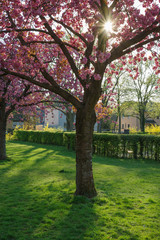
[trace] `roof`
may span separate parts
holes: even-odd
[[[156,123],[153,119],[149,119],[144,122],[146,123],[155,124]]]

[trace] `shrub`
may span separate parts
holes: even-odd
[[[132,129],[130,126],[129,131],[129,133],[132,134],[136,134],[138,132],[136,128],[132,127]]]
[[[152,125],[151,126],[147,126],[145,129],[145,130],[148,134],[159,135],[160,135],[160,126],[156,126]]]
[[[47,124],[43,129],[44,131],[51,132],[63,132],[63,129],[59,128],[54,128],[48,127],[48,122]]]
[[[64,144],[68,149],[75,150],[76,136],[75,132],[65,132],[63,135],[63,140]]]
[[[6,136],[6,141],[12,140],[13,136],[11,133],[7,133]]]
[[[15,130],[13,134],[14,138],[21,141],[26,141],[38,143],[46,144],[63,145],[63,132],[61,131],[59,132],[58,130],[53,132],[41,131],[36,131],[28,130],[28,131],[21,129],[17,129],[19,130]]]
[[[143,158],[160,160],[160,136],[141,134],[118,134],[98,133],[94,133],[93,138],[93,154],[100,155],[108,157],[125,158],[136,158],[134,159]],[[63,132],[58,130],[53,132],[47,131],[30,131],[32,130],[27,131],[20,129],[14,131],[14,138],[23,141],[29,141],[39,143],[48,144],[61,145],[65,145],[68,149],[75,150],[76,135],[75,132]]]

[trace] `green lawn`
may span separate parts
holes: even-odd
[[[8,142],[7,145],[8,160],[0,162],[0,240],[106,240],[110,239],[151,240],[159,240],[160,238],[160,163],[151,161],[120,159],[110,159],[99,157],[94,157],[93,164],[95,182],[98,193],[97,197],[93,199],[88,199],[84,197],[74,197],[75,185],[75,153],[67,151],[64,147],[60,147],[18,142]]]

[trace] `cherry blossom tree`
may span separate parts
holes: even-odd
[[[47,96],[45,97],[47,93],[47,91],[40,88],[35,85],[26,82],[26,81],[19,79],[14,78],[16,77],[10,76],[5,76],[1,77],[0,78],[0,160],[5,160],[6,158],[6,140],[5,142],[6,130],[7,120],[11,119],[14,112],[15,111],[25,115],[31,115],[29,116],[36,114],[37,110],[43,109],[43,103],[47,101]]]
[[[76,195],[83,195],[91,198],[97,194],[94,183],[92,168],[92,138],[94,125],[96,121],[95,107],[102,93],[101,85],[103,80],[104,75],[108,65],[114,67],[114,61],[119,58],[123,58],[124,65],[126,61],[125,55],[137,49],[141,50],[144,46],[150,49],[160,38],[160,12],[159,0],[142,0],[138,1],[130,0],[83,0],[79,1],[75,0],[35,0],[2,0],[0,5],[1,11],[1,26],[0,33],[3,40],[1,43],[1,72],[15,76],[20,79],[24,79],[59,95],[76,108]]]

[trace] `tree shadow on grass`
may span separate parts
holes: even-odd
[[[110,181],[105,182],[104,175],[100,175],[97,184],[99,191],[103,191],[103,199],[100,197],[90,200],[84,197],[73,196],[74,183],[75,179],[75,168],[73,168],[74,161],[73,158],[65,155],[66,151],[63,147],[59,147],[36,144],[27,144],[29,148],[25,150],[22,143],[21,155],[24,151],[24,159],[18,158],[15,162],[9,161],[6,165],[6,171],[3,177],[0,173],[0,187],[1,191],[0,198],[0,220],[1,224],[0,229],[0,240],[54,240],[84,240],[82,239],[93,240],[106,239],[105,233],[112,228],[111,239],[117,239],[119,235],[124,233],[128,239],[139,239],[139,237],[128,230],[123,228],[123,226],[118,226],[117,222],[113,222],[115,212],[114,207],[119,204],[117,197],[120,191],[116,186],[118,180],[118,185],[124,185],[124,179],[120,181],[117,172],[112,172],[117,176]],[[116,170],[122,171],[121,176],[127,171],[138,170],[138,166],[126,166],[126,160],[116,165],[119,160],[111,159],[105,164],[106,159],[94,160],[94,163],[105,172],[109,166],[117,166]],[[117,204],[112,206],[113,212],[109,219],[107,210],[103,219],[96,207],[105,207],[107,198],[110,198],[111,204]],[[132,202],[130,198],[125,204],[126,209],[132,209]],[[34,154],[34,152],[39,146],[43,150]],[[139,170],[143,171],[143,163]],[[108,229],[103,232],[104,227]],[[112,225],[108,222],[112,220]],[[33,155],[37,157],[32,159]],[[31,156],[30,160],[27,156]],[[148,170],[148,166],[144,169]],[[52,162],[54,153],[55,156]],[[95,167],[95,172],[96,174],[96,165]]]
[[[98,217],[94,209],[94,205],[90,200],[85,197],[79,196],[75,196],[71,195],[69,200],[70,204],[70,205],[69,209],[65,209],[65,207],[60,210],[59,211],[59,217],[55,218],[51,215],[55,213],[53,211],[48,214],[48,217],[53,218],[55,220],[53,225],[52,225],[50,230],[52,234],[51,234],[54,240],[81,240],[88,236],[89,238],[87,239],[97,239],[95,238],[94,237],[94,231],[96,231],[96,225],[95,223]],[[62,197],[63,198],[62,203],[67,202],[69,197],[67,195]],[[44,231],[41,237],[42,239],[46,239],[47,234]]]
[[[160,162],[156,162],[155,160],[143,159],[134,159],[120,158],[116,158],[102,157],[94,155],[93,157],[93,161],[97,163],[105,165],[109,165],[118,166],[126,168],[149,168],[152,166],[150,165],[160,168]]]
[[[71,211],[70,216],[71,217],[73,213],[73,221],[77,221],[74,218],[77,214],[76,211],[78,204],[75,199],[73,201],[73,188],[69,186],[71,181],[72,185],[74,178],[73,171],[66,170],[68,163],[64,164],[64,159],[62,159],[62,166],[58,163],[62,157],[57,150],[53,151],[52,147],[41,147],[45,150],[35,154],[36,158],[33,159],[33,152],[37,149],[37,145],[32,146],[31,144],[26,144],[30,147],[23,149],[23,144],[17,143],[17,146],[21,145],[22,147],[17,149],[17,159],[15,160],[11,158],[10,161],[6,162],[1,166],[0,173],[0,187],[1,191],[0,198],[1,205],[0,206],[0,240],[16,240],[23,239],[30,240],[35,239],[39,240],[60,239],[56,237],[62,235],[63,230],[68,231],[68,227],[65,226],[69,223],[69,218],[66,223],[62,221],[68,214],[68,207]],[[55,170],[53,166],[52,156],[56,153]],[[70,235],[73,230],[72,228],[72,224],[70,224]],[[84,202],[83,204],[80,199],[81,208],[83,208]],[[23,159],[18,155],[24,155]],[[77,223],[75,229],[79,228]],[[63,165],[64,171],[61,171]],[[73,159],[69,161],[73,163]],[[67,207],[67,200],[69,205]],[[57,229],[55,235],[55,229]]]
[[[73,197],[73,191],[68,189],[68,181],[63,182],[64,174],[61,180],[63,184],[59,184],[60,178],[55,182],[49,179],[41,183],[39,183],[40,178],[36,183],[33,183],[28,174],[30,171],[30,174],[34,173],[35,169],[29,168],[27,170],[25,166],[24,167],[10,175],[6,176],[0,184],[1,191],[0,202],[1,200],[0,215],[0,240],[18,240],[22,239],[27,240],[49,240],[53,239],[61,240],[82,239],[86,231],[94,226],[93,223],[96,218],[96,215],[93,209],[93,205],[86,197]]]
[[[1,171],[1,175],[3,175],[8,171],[14,167],[16,167],[17,164],[24,163],[26,161],[28,161],[28,159],[35,156],[40,157],[41,154],[43,154],[47,153],[47,149],[43,149],[40,151],[39,149],[38,153],[34,153],[33,155],[34,150],[38,149],[37,148],[36,146],[29,145],[29,148],[26,150],[23,149],[24,145],[25,144],[18,143],[18,148],[16,154],[15,153],[15,147],[12,153],[12,147],[9,152],[7,150],[7,159],[0,161]]]
[[[52,145],[42,144],[29,142],[15,141],[10,141],[11,145],[12,143],[15,144],[13,143],[20,145],[18,146],[22,146],[17,150],[20,151],[20,149],[25,157],[27,154],[27,158],[29,156],[34,156],[30,154],[35,150],[38,149],[38,155],[39,153],[39,149],[43,150],[44,151],[52,151],[52,153],[57,154],[63,156],[65,155],[67,157],[74,157],[75,159],[75,152],[73,151],[69,151],[66,147],[62,146]],[[23,149],[23,146],[28,146],[28,149],[26,150]],[[12,156],[12,152],[10,152],[11,157]],[[36,153],[35,154],[36,156]]]
[[[0,214],[0,222],[2,223],[0,227],[0,240],[12,240],[27,239],[48,240],[55,239],[60,240],[83,239],[85,235],[92,235],[94,231],[94,221],[96,221],[97,217],[93,207],[93,203],[85,197],[75,196],[73,190],[75,186],[75,169],[71,168],[70,163],[73,167],[75,163],[72,158],[64,156],[65,150],[61,153],[61,147],[59,148],[51,146],[41,146],[45,151],[40,151],[34,160],[32,160],[35,151],[39,145],[26,144],[29,148],[23,148],[24,143],[17,142],[17,146],[21,145],[22,149],[18,148],[16,154],[23,155],[23,159],[17,155],[17,160],[6,163],[5,172],[1,168],[0,181],[1,194],[0,199],[1,203]],[[52,155],[56,155],[54,160],[52,162]],[[56,165],[51,165],[55,163]]]

